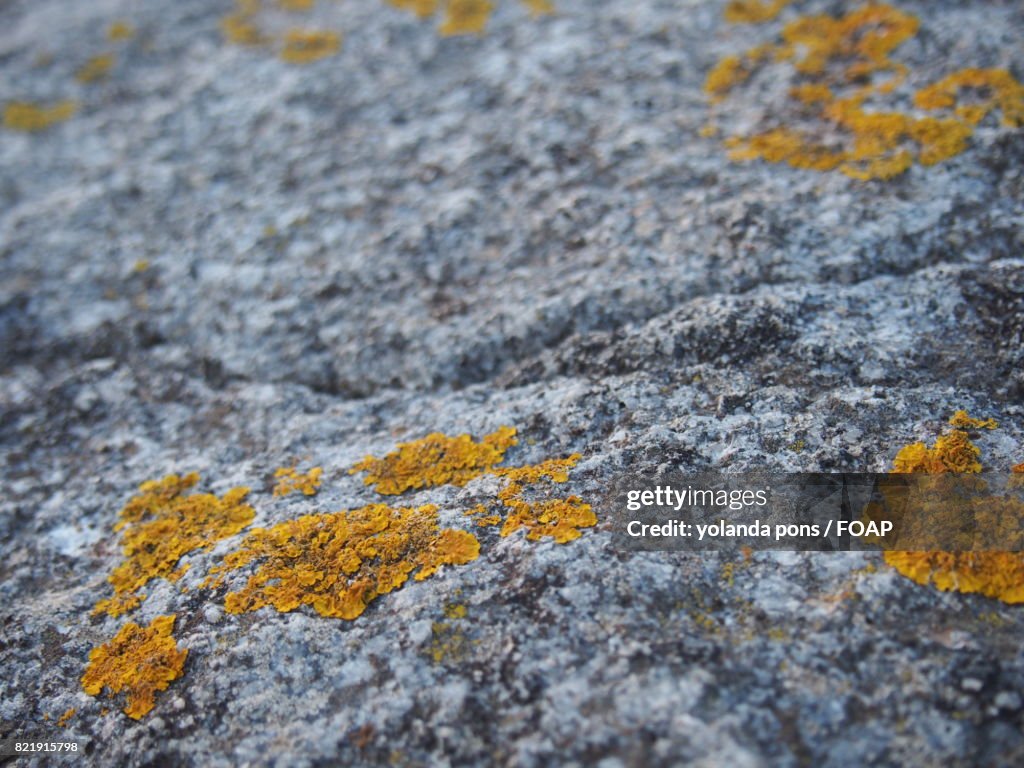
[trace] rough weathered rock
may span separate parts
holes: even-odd
[[[660,467],[886,470],[900,445],[934,438],[956,408],[999,419],[1001,428],[979,442],[994,469],[1024,461],[1024,134],[986,122],[963,155],[883,183],[728,159],[719,140],[698,135],[709,114],[702,81],[717,58],[762,40],[760,28],[726,26],[720,3],[558,0],[558,15],[535,19],[505,0],[482,38],[441,38],[413,16],[377,3],[320,3],[309,23],[345,31],[342,53],[303,68],[222,41],[218,25],[227,3],[12,0],[0,6],[0,100],[79,98],[79,115],[38,135],[0,132],[0,606],[0,721],[4,735],[57,734],[81,740],[94,764],[504,764],[700,765],[1011,764],[1024,760],[1022,609],[979,597],[939,593],[904,580],[873,554],[760,553],[744,564],[709,555],[615,552],[602,526],[563,546],[480,530],[481,558],[377,599],[355,622],[319,618],[311,609],[233,615],[222,610],[224,590],[200,591],[200,581],[240,537],[193,556],[180,583],[152,582],[142,607],[127,618],[89,616],[119,558],[116,515],[142,480],[195,470],[212,491],[252,485],[257,526],[378,501],[348,467],[432,431],[481,435],[507,423],[520,429],[511,465],[581,452],[567,491],[599,499],[612,473],[652,474]],[[125,623],[174,613],[187,670],[139,723],[79,688],[88,653]],[[926,83],[956,64],[1023,69],[1024,9],[1017,2],[900,2],[923,19],[926,33],[900,52]],[[118,17],[138,28],[106,82],[79,86],[70,75],[88,58],[110,47],[103,30]],[[485,480],[402,496],[402,504],[439,504],[444,526],[470,527],[459,511],[487,488]],[[300,461],[326,469],[319,496],[272,498],[273,470]],[[733,105],[733,120],[758,121],[757,97]],[[809,1],[801,8],[833,11],[847,4]]]

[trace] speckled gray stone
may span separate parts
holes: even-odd
[[[486,36],[443,40],[428,23],[379,3],[322,3],[302,23],[344,30],[342,53],[301,69],[222,41],[218,26],[228,1],[8,0],[0,5],[0,100],[78,98],[79,115],[38,136],[0,132],[0,721],[2,734],[75,737],[93,765],[700,765],[705,766],[1008,765],[1024,763],[1024,615],[1018,606],[916,586],[870,554],[759,553],[731,568],[716,555],[615,552],[602,525],[567,546],[481,531],[482,557],[379,599],[355,622],[323,619],[310,610],[229,615],[198,583],[238,538],[186,558],[191,568],[179,584],[153,583],[132,621],[176,612],[176,638],[190,650],[185,672],[139,723],[78,687],[89,651],[127,620],[89,617],[120,557],[113,522],[139,482],[173,472],[200,471],[205,490],[251,485],[258,525],[366,504],[377,497],[346,469],[361,458],[433,431],[481,434],[508,423],[521,431],[510,464],[581,452],[568,491],[598,498],[613,473],[683,469],[886,470],[900,445],[936,437],[955,408],[1001,421],[1000,429],[977,440],[993,469],[1024,461],[1024,134],[986,122],[961,156],[883,184],[727,158],[718,140],[698,135],[709,116],[702,80],[719,57],[759,42],[775,28],[726,26],[719,1],[557,0],[558,15],[531,20],[520,5],[502,0]],[[925,83],[957,66],[1002,66],[1024,74],[1024,10],[1018,2],[899,2],[924,20],[923,32],[899,53]],[[315,499],[271,497],[272,470],[295,461],[325,467],[324,489]],[[409,502],[439,504],[443,525],[468,526],[460,511],[488,482],[412,493]],[[728,108],[732,125],[755,124],[779,83],[756,84]],[[71,75],[87,58],[110,48],[119,58],[109,80],[83,87]],[[134,23],[139,36],[120,45],[104,41],[105,26],[118,17]],[[850,4],[809,0],[801,10],[835,11]],[[447,618],[450,603],[467,606],[466,618]],[[61,730],[53,721],[71,707],[78,711]]]

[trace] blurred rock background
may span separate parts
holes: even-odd
[[[982,123],[962,155],[882,182],[728,158],[720,136],[705,136],[710,110],[703,81],[718,59],[772,38],[797,13],[845,11],[854,3],[803,1],[767,25],[727,25],[722,3],[679,0],[558,0],[553,15],[501,0],[482,35],[441,36],[433,20],[377,2],[322,1],[302,13],[266,5],[251,20],[275,40],[294,27],[340,32],[341,50],[300,67],[281,60],[275,43],[250,47],[225,41],[222,22],[239,10],[225,1],[7,0],[0,5],[0,102],[77,103],[75,115],[40,132],[0,131],[0,720],[4,735],[57,734],[81,740],[95,765],[557,764],[648,765],[1008,765],[1024,761],[1024,621],[1019,606],[917,586],[868,554],[761,553],[739,564],[714,556],[615,553],[601,524],[566,546],[481,532],[481,559],[380,598],[355,622],[320,618],[311,610],[224,615],[220,596],[196,588],[229,545],[194,555],[181,583],[152,583],[134,621],[176,612],[175,638],[190,650],[186,670],[139,723],[78,686],[90,648],[110,638],[126,619],[89,617],[119,559],[116,514],[143,480],[198,470],[206,490],[252,485],[257,526],[376,500],[348,468],[364,456],[435,431],[481,435],[507,423],[520,431],[509,464],[582,453],[567,489],[599,499],[610,473],[653,473],[658,467],[884,471],[902,444],[933,440],[956,408],[999,420],[1001,428],[979,441],[987,468],[1024,461],[1024,134],[995,120]],[[942,78],[955,65],[1024,70],[1024,9],[1016,2],[899,2],[922,20],[922,31],[898,51],[916,86]],[[324,467],[324,488],[314,499],[271,497],[273,469],[298,462]],[[755,80],[728,105],[730,124],[755,128],[778,99],[778,83]],[[438,503],[445,525],[468,527],[459,511],[476,486],[412,493],[409,503]],[[82,77],[82,66],[109,52],[114,61],[98,78]],[[121,21],[134,33],[112,41],[109,25]]]

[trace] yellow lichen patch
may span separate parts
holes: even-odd
[[[1024,603],[1024,555],[1018,552],[966,552],[960,553],[929,551],[924,552],[894,551],[885,553],[886,562],[902,574],[921,585],[930,584],[943,591],[956,591],[964,593],[978,593],[1011,604]]]
[[[353,468],[351,472],[366,471],[365,483],[374,485],[378,493],[392,495],[411,490],[448,484],[461,486],[480,475],[489,474],[502,478],[503,485],[497,495],[500,510],[491,510],[481,503],[466,512],[481,527],[502,525],[501,535],[506,536],[524,527],[530,540],[549,537],[562,544],[580,537],[580,529],[596,525],[596,518],[589,505],[575,496],[563,499],[532,499],[538,484],[567,482],[569,472],[581,458],[579,454],[520,467],[497,467],[509,447],[516,444],[515,429],[503,426],[476,443],[470,435],[451,437],[436,432],[420,440],[402,444],[382,459],[369,456]]]
[[[896,551],[885,551],[885,560],[903,575],[922,585],[931,584],[941,590],[980,594],[1010,603],[1024,603],[1024,553],[1004,551]],[[971,442],[966,432],[956,429],[939,437],[932,449],[920,442],[906,446],[898,452],[894,462],[893,473],[923,472],[932,474],[981,472],[980,449]],[[973,511],[979,524],[1007,546],[1020,546],[1022,533],[1020,525],[1024,510],[1019,500],[1006,496],[984,498],[973,501]],[[927,529],[922,536],[948,522],[962,525],[962,505],[949,504],[949,493],[940,493],[934,507],[925,502],[925,508],[916,510],[916,517],[921,518]],[[995,421],[973,419],[965,411],[957,411],[949,422],[955,426],[995,428]],[[956,520],[942,521],[943,513],[951,508]],[[968,530],[968,539],[976,535],[976,530]]]
[[[272,495],[279,497],[298,492],[308,496],[314,495],[318,492],[321,482],[322,468],[314,467],[304,474],[298,472],[295,467],[283,467],[276,469],[274,477],[278,479]]]
[[[133,610],[140,605],[145,597],[145,594],[136,592],[120,595],[116,595],[110,598],[98,601],[94,607],[93,612],[94,615],[105,614],[114,617],[120,616]]]
[[[281,59],[291,64],[307,64],[334,55],[340,50],[341,38],[338,33],[325,30],[307,30],[293,29],[285,33],[284,44],[280,54]]]
[[[482,527],[491,527],[499,525],[503,522],[501,515],[497,514],[490,515],[484,515],[476,519],[477,526]]]
[[[488,514],[489,511],[487,506],[483,504],[478,504],[465,512],[464,515],[474,517],[477,527],[489,527],[498,525],[502,523],[503,519],[500,514]]]
[[[931,166],[959,155],[967,149],[976,124],[995,108],[1002,112],[1004,124],[1013,128],[1024,122],[1024,88],[1005,70],[963,69],[917,92],[914,101],[917,108],[951,110],[949,117],[922,117],[876,106],[876,102],[889,99],[908,74],[908,67],[892,58],[898,47],[918,33],[919,19],[884,3],[871,3],[837,17],[822,14],[804,16],[785,24],[777,41],[757,46],[744,53],[724,56],[710,72],[704,87],[712,103],[717,105],[769,61],[784,62],[796,73],[796,81],[789,90],[790,100],[770,118],[772,128],[726,139],[731,159],[738,161],[760,160],[820,171],[837,170],[857,180],[894,179],[914,165]],[[964,91],[979,96],[973,103],[957,104]],[[765,8],[776,3],[751,2],[738,5]]]
[[[724,17],[727,22],[736,24],[741,23],[763,23],[775,19],[792,0],[732,0],[727,5],[724,12]]]
[[[730,149],[729,158],[738,161],[750,160],[761,158],[774,163],[785,162],[795,167],[822,171],[835,169],[845,161],[845,154],[825,146],[812,144],[802,134],[784,128],[780,128],[744,139],[733,137],[726,141],[726,146]]]
[[[443,610],[446,621],[437,621],[432,623],[432,638],[428,653],[435,664],[450,663],[458,663],[468,656],[472,644],[466,636],[464,631],[468,614],[468,609],[464,604],[456,603],[448,603]]]
[[[263,46],[269,44],[270,38],[260,28],[256,22],[256,16],[259,12],[261,7],[261,0],[236,0],[235,12],[224,17],[221,22],[222,33],[227,41],[238,45],[251,46]]]
[[[222,19],[221,26],[222,32],[226,40],[234,44],[257,47],[268,44],[270,40],[251,19],[239,14],[233,14]]]
[[[471,645],[463,630],[464,622],[456,620],[456,621],[432,622],[432,638],[429,650],[429,656],[435,664],[456,664],[464,660],[469,654]]]
[[[748,80],[759,64],[765,59],[770,56],[773,50],[771,46],[758,46],[747,51],[742,55],[734,55],[723,57],[712,69],[705,80],[704,89],[715,102],[722,100],[737,86]]]
[[[596,526],[596,518],[590,506],[576,496],[560,499],[533,500],[528,497],[537,485],[542,482],[561,483],[567,482],[569,472],[581,458],[578,453],[565,458],[548,460],[534,465],[511,468],[498,468],[493,472],[506,480],[506,485],[498,492],[498,498],[505,510],[505,516],[500,535],[505,537],[520,529],[526,529],[527,540],[539,540],[548,536],[561,545],[580,538],[582,528]]]
[[[949,420],[949,425],[962,429],[995,429],[999,426],[994,418],[984,419],[973,418],[965,410],[957,410]]]
[[[452,603],[445,606],[445,616],[449,619],[464,619],[468,614],[468,609],[464,604]]]
[[[555,12],[554,4],[549,0],[522,0],[532,16],[539,16],[551,14]]]
[[[277,0],[277,5],[284,10],[294,12],[302,12],[312,10],[315,4],[315,0]]]
[[[748,79],[751,73],[751,68],[745,65],[743,59],[736,55],[730,55],[719,60],[709,73],[705,81],[704,90],[715,99],[721,99],[737,85]]]
[[[401,587],[411,575],[415,580],[427,579],[443,565],[463,565],[479,557],[479,542],[471,533],[455,529],[439,529],[436,507],[394,508],[375,503],[356,510],[305,516],[269,528],[252,530],[238,550],[227,555],[218,572],[233,571],[258,561],[259,565],[243,589],[227,594],[224,608],[234,614],[271,606],[285,613],[307,604],[323,616],[355,620],[373,599]]]
[[[116,592],[113,598],[99,602],[93,612],[116,616],[135,607],[142,597],[136,593],[152,579],[161,577],[175,582],[186,570],[176,566],[181,557],[192,551],[211,547],[215,542],[237,533],[249,525],[254,516],[253,508],[243,502],[250,489],[242,487],[232,488],[222,498],[206,493],[184,494],[200,481],[197,473],[184,476],[170,475],[158,481],[149,481],[141,485],[138,494],[130,500],[122,510],[115,530],[122,531],[121,544],[125,560],[107,577]]]
[[[110,53],[98,55],[90,59],[76,72],[75,77],[78,81],[84,84],[91,84],[107,77],[115,64],[115,59],[114,55]]]
[[[176,615],[158,616],[145,628],[131,622],[125,624],[112,640],[92,650],[89,655],[89,664],[81,680],[82,687],[88,695],[97,696],[106,687],[111,697],[126,691],[124,713],[137,721],[152,710],[155,704],[155,694],[168,688],[171,682],[181,676],[188,650],[179,649],[172,635]]]
[[[385,0],[391,5],[400,9],[413,12],[420,18],[426,18],[431,16],[437,11],[439,4],[439,0]]]
[[[421,19],[429,18],[439,11],[443,11],[442,21],[438,28],[439,33],[444,36],[450,36],[483,33],[494,9],[494,3],[489,0],[384,0],[391,6],[414,13]],[[553,13],[555,9],[552,0],[520,0],[532,16],[537,17]]]
[[[433,433],[417,441],[399,444],[394,451],[379,459],[370,455],[350,469],[350,474],[366,472],[365,485],[375,485],[376,492],[385,495],[398,495],[408,490],[434,487],[448,484],[461,486],[485,473],[502,461],[508,448],[516,444],[516,429],[503,426],[477,443],[467,434],[451,437],[438,433]]]
[[[571,496],[565,499],[558,499],[529,502],[521,498],[513,498],[505,503],[509,510],[501,531],[501,536],[507,536],[523,527],[527,530],[526,538],[530,540],[539,540],[545,537],[551,537],[556,543],[563,544],[579,538],[582,534],[580,529],[595,526],[596,518],[589,504],[584,503],[578,496]]]
[[[131,24],[124,21],[114,21],[109,26],[107,30],[107,39],[113,42],[118,42],[128,40],[134,37],[135,33],[135,29]]]
[[[59,727],[63,727],[73,718],[77,711],[75,708],[69,708],[57,719],[56,724]]]
[[[579,462],[581,455],[577,453],[561,459],[549,459],[536,464],[517,467],[504,467],[495,469],[494,474],[507,479],[510,483],[498,494],[501,499],[507,495],[520,492],[523,486],[540,482],[545,479],[555,483],[564,483],[568,481],[569,471]]]
[[[493,10],[493,4],[487,0],[448,0],[445,10],[445,14],[438,31],[442,36],[451,36],[469,34],[482,34]]]
[[[830,87],[822,83],[804,83],[790,89],[790,96],[801,103],[808,105],[812,105],[820,103],[829,103],[834,99],[834,95]]]
[[[46,106],[25,102],[10,102],[5,106],[3,114],[3,124],[6,129],[25,132],[38,132],[71,118],[77,110],[77,104],[72,101],[63,101],[50,106]]]
[[[976,473],[981,471],[982,467],[979,461],[980,450],[970,439],[967,433],[961,430],[953,430],[948,434],[937,437],[934,447],[928,448],[924,443],[919,442],[905,446],[897,454],[894,460],[894,473],[942,473],[947,472]]]
[[[958,117],[973,125],[978,123],[994,109],[998,108],[1002,112],[1004,125],[1008,127],[1020,127],[1024,122],[1024,86],[1005,70],[968,68],[953,73],[941,80],[917,92],[914,99],[915,105],[923,109],[956,109]],[[957,98],[963,90],[973,90],[983,97],[975,104],[957,106]]]
[[[1024,488],[1024,462],[1011,467],[1011,475],[1008,482],[1008,487],[1013,488]]]
[[[877,71],[898,71],[902,67],[891,60],[890,55],[904,42],[915,35],[919,27],[918,19],[887,4],[867,4],[842,16],[814,15],[800,17],[783,28],[781,52],[785,58],[790,58],[799,72],[809,75],[826,75],[831,65],[841,66],[841,80],[860,78]]]

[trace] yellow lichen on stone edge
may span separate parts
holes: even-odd
[[[152,710],[155,704],[155,694],[168,688],[170,683],[181,676],[188,653],[188,649],[179,649],[172,635],[176,615],[157,616],[146,628],[131,621],[124,625],[112,640],[93,649],[89,655],[89,663],[80,683],[87,694],[97,697],[105,687],[110,697],[125,692],[126,696],[123,712],[137,721]]]
[[[816,112],[821,128],[812,132],[782,123],[753,134],[732,136],[726,139],[730,159],[739,162],[759,159],[803,169],[841,172],[860,181],[895,179],[917,162],[930,167],[965,152],[977,124],[995,109],[1001,110],[1004,126],[1016,127],[1024,123],[1024,87],[1006,70],[966,68],[916,92],[913,103],[920,109],[954,111],[949,118],[919,117],[908,113],[865,108],[866,100],[891,94],[907,76],[908,68],[890,57],[899,46],[918,32],[918,18],[883,3],[871,3],[837,17],[825,15],[807,15],[785,24],[779,42],[759,45],[743,53],[725,56],[709,72],[704,87],[713,105],[720,103],[768,60],[788,62],[799,80],[789,91],[797,115]],[[756,10],[767,6],[756,1],[736,3],[736,21],[742,17],[740,6]],[[959,105],[956,101],[964,92],[983,93],[981,100]],[[829,142],[816,137],[831,131],[838,136]],[[879,74],[889,75],[882,83],[875,80]]]
[[[281,497],[295,493],[300,493],[306,496],[313,496],[319,491],[323,469],[315,466],[305,473],[299,473],[295,466],[291,467],[281,467],[276,470],[274,476],[277,482],[273,491],[274,497]]]
[[[791,0],[730,0],[724,11],[724,17],[727,22],[735,24],[754,24],[767,22],[773,20],[790,4]]]
[[[93,612],[117,616],[137,607],[143,597],[138,591],[152,579],[159,578],[176,581],[186,570],[178,567],[179,559],[190,552],[212,547],[216,542],[239,532],[250,524],[255,514],[253,508],[243,502],[250,489],[243,487],[232,488],[220,498],[212,494],[202,493],[185,494],[201,479],[196,472],[183,476],[169,475],[160,480],[148,481],[139,486],[139,491],[122,509],[114,529],[121,532],[121,543],[124,560],[107,577],[116,592],[112,598],[98,602]]]
[[[393,508],[383,504],[371,504],[359,509],[301,517],[264,529],[254,529],[237,550],[225,556],[224,565],[213,570],[220,575],[257,563],[257,567],[244,587],[226,595],[225,608],[229,613],[242,613],[269,606],[284,613],[308,604],[322,616],[351,620],[357,618],[375,598],[399,588],[411,577],[419,582],[435,574],[442,565],[463,565],[479,557],[479,541],[470,533],[456,529],[440,529],[435,505],[415,508]]]
[[[1024,603],[1024,553],[992,551],[973,552],[913,551],[885,551],[885,560],[901,574],[922,585],[930,584],[941,590],[981,594],[1011,604]],[[938,474],[949,472],[978,473],[982,471],[979,448],[973,444],[965,431],[955,429],[945,435],[941,435],[931,448],[920,442],[906,446],[897,453],[892,471],[896,473],[919,472]],[[992,419],[981,420],[972,418],[961,409],[950,420],[949,424],[994,429],[997,423]]]
[[[476,443],[468,433],[453,437],[438,433],[432,433],[419,440],[400,444],[391,452],[380,458],[369,455],[351,468],[350,473],[365,472],[364,484],[373,486],[380,495],[397,495],[408,491],[447,485],[461,486],[483,474],[502,461],[508,448],[517,444],[515,428],[503,426]]]
[[[77,102],[67,100],[48,106],[21,101],[13,101],[5,105],[3,116],[3,124],[6,129],[23,132],[38,132],[71,118],[78,109]]]

